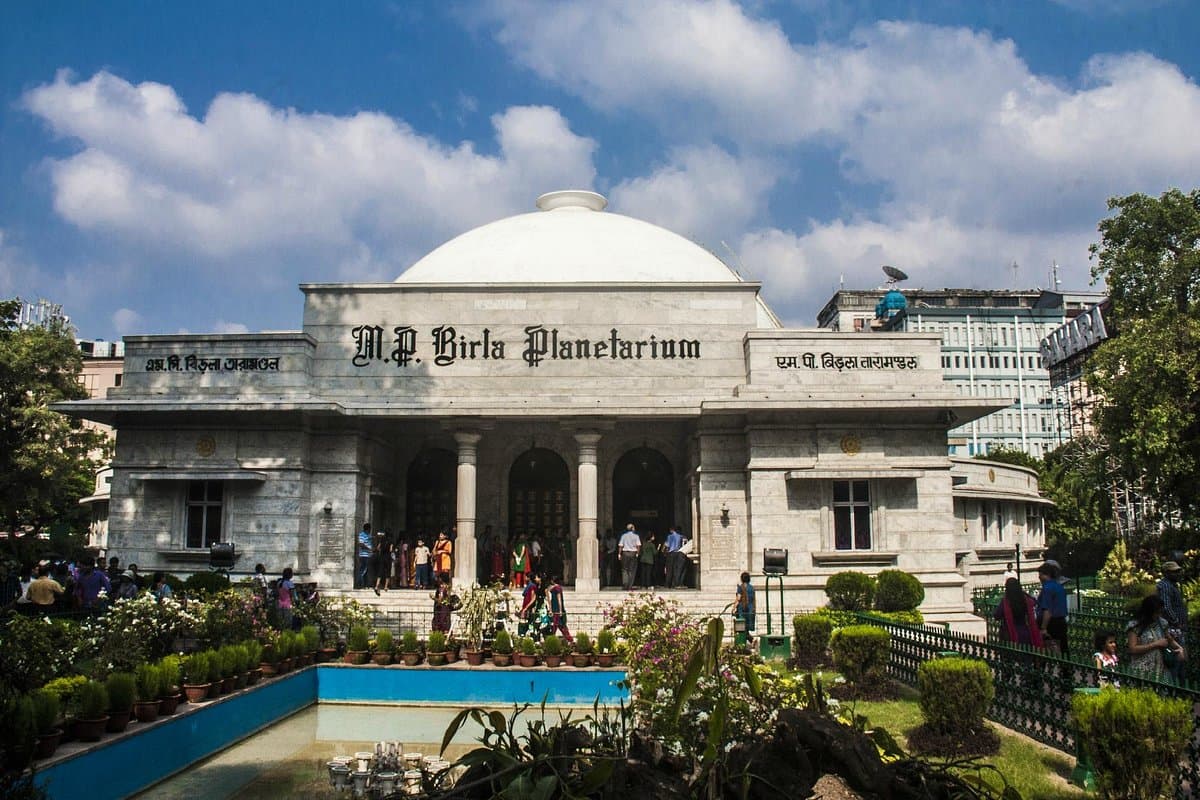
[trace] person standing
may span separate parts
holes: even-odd
[[[165,573],[161,571],[153,572],[152,585],[152,591],[154,596],[159,603],[172,596],[173,592],[169,584],[167,583]]]
[[[644,589],[649,589],[655,584],[654,569],[658,548],[654,532],[647,529],[638,555],[639,569],[638,585]]]
[[[1014,579],[1019,581],[1019,577],[1016,571],[1014,570],[1012,562],[1007,562],[1006,565],[1005,571],[1002,576],[1002,581],[1006,586],[1008,579]]]
[[[392,569],[392,545],[390,539],[385,531],[380,531],[376,534],[372,557],[372,561],[375,575],[374,588],[376,595],[380,595],[380,590],[388,591]]]
[[[453,608],[450,573],[444,571],[437,573],[437,582],[435,591],[432,596],[434,603],[434,608],[432,626],[432,630],[449,633],[451,626],[451,616]]]
[[[511,555],[510,561],[511,573],[511,586],[515,588],[521,588],[526,585],[527,573],[529,569],[529,556],[527,546],[522,534],[518,531]]]
[[[281,578],[277,583],[276,590],[276,605],[280,620],[280,629],[286,631],[292,630],[293,624],[293,605],[295,586],[292,579],[294,574],[292,568],[288,567],[283,570]]]
[[[528,545],[528,557],[529,563],[527,572],[531,574],[542,574],[542,570],[543,548],[539,537],[535,535],[529,538]]]
[[[255,571],[251,578],[252,585],[254,592],[262,598],[267,598],[269,594],[269,580],[266,573],[266,569],[264,563],[257,563],[255,566]]]
[[[534,573],[529,575],[522,592],[522,601],[518,616],[519,620],[518,631],[519,635],[533,635],[536,639],[537,627],[537,610],[541,600],[542,589],[541,584],[541,575]],[[529,633],[532,627],[533,633]]]
[[[756,603],[755,590],[751,583],[751,578],[749,572],[742,572],[735,593],[735,616],[743,619],[747,636],[755,630],[756,622]]]
[[[1039,648],[1043,646],[1041,632],[1037,622],[1036,605],[1032,597],[1022,590],[1018,580],[1014,577],[1007,580],[1005,584],[1005,593],[992,616],[1001,622],[1000,632],[1004,640],[1011,643],[1029,645]]]
[[[453,570],[453,551],[454,543],[447,535],[444,530],[438,533],[433,550],[433,554],[434,564],[433,569],[435,574],[439,575],[443,573],[451,574]]]
[[[1052,651],[1057,649],[1059,654],[1064,656],[1068,655],[1067,603],[1065,590],[1058,580],[1059,567],[1050,563],[1043,563],[1039,568],[1038,573],[1041,589],[1036,604],[1037,618],[1040,632],[1046,646]]]
[[[431,584],[431,571],[430,566],[431,554],[430,550],[425,544],[423,538],[418,538],[416,546],[413,551],[414,567],[417,588],[421,589],[430,588]]]
[[[642,541],[632,523],[628,523],[619,541],[618,546],[620,557],[622,581],[622,586],[625,591],[631,591],[634,585],[638,564],[639,552],[642,546]]]
[[[394,550],[394,556],[395,566],[394,570],[395,580],[394,585],[399,589],[409,588],[410,584],[409,557],[409,547],[406,533],[402,532]]]
[[[1163,618],[1167,623],[1173,637],[1180,647],[1186,649],[1187,645],[1188,612],[1186,602],[1179,587],[1183,572],[1182,568],[1176,561],[1166,561],[1162,567],[1163,578],[1156,583],[1157,594],[1164,604]],[[1168,669],[1177,682],[1181,682],[1185,675],[1185,663],[1180,659],[1168,659]]]
[[[665,542],[666,560],[666,585],[667,589],[676,588],[682,585],[683,566],[684,556],[681,550],[683,543],[683,538],[676,525],[671,525]]]
[[[86,610],[97,610],[103,605],[103,598],[111,593],[112,588],[108,576],[101,570],[96,568],[94,559],[87,557],[83,560],[83,568],[80,573],[75,588],[75,598],[79,607]]]
[[[573,638],[567,626],[567,613],[565,607],[565,596],[562,584],[559,576],[553,575],[550,580],[550,585],[547,590],[550,619],[550,626],[549,633],[554,634],[561,634],[568,643],[573,643]]]
[[[37,571],[37,578],[32,581],[27,589],[26,596],[31,604],[39,609],[44,610],[54,605],[57,596],[64,594],[65,588],[51,577],[48,565],[40,565]]]
[[[607,528],[602,538],[602,545],[599,556],[600,560],[599,566],[603,586],[610,586],[615,585],[619,571],[619,562],[618,539],[611,528]]]
[[[360,589],[367,588],[369,584],[368,579],[373,543],[370,523],[364,523],[356,538],[356,569],[354,581],[354,589]]]
[[[506,566],[508,555],[508,546],[505,536],[498,533],[492,539],[490,556],[491,564],[490,582],[498,582],[502,585],[508,585],[508,573]]]
[[[1130,669],[1144,673],[1155,678],[1162,677],[1164,669],[1164,654],[1170,652],[1177,660],[1182,661],[1185,655],[1182,647],[1175,641],[1163,616],[1164,604],[1156,593],[1144,598],[1135,618],[1126,626],[1127,645],[1130,656]]]

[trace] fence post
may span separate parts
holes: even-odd
[[[1096,789],[1094,769],[1088,753],[1083,745],[1081,738],[1076,731],[1076,765],[1071,774],[1070,782],[1083,790],[1091,792]],[[1094,687],[1076,687],[1073,693],[1077,695],[1096,695],[1100,693],[1100,688]]]

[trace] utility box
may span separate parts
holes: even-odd
[[[777,635],[767,634],[759,637],[759,644],[760,656],[764,659],[781,659],[788,660],[791,656],[791,635]]]

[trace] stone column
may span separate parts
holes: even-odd
[[[482,435],[472,431],[456,431],[454,435],[458,448],[456,516],[457,537],[454,547],[454,573],[453,578],[456,583],[469,584],[475,581],[477,576],[476,562],[477,558],[475,530],[476,516],[476,473],[477,447]]]
[[[599,591],[599,574],[598,570],[599,544],[597,534],[598,475],[597,470],[597,446],[602,434],[594,432],[580,432],[573,435],[579,445],[578,466],[578,537],[576,545],[576,574],[575,589],[581,591]]]

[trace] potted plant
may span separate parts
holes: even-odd
[[[208,678],[210,685],[208,696],[215,699],[222,692],[223,678],[223,670],[222,661],[218,650],[214,649],[210,649],[205,651],[208,655],[208,661],[209,669]]]
[[[537,646],[536,642],[529,636],[522,636],[519,641],[519,662],[520,666],[527,668],[536,666],[538,661]]]
[[[496,632],[492,647],[493,653],[493,664],[498,667],[503,666],[508,666],[512,663],[513,647],[511,636],[507,630],[502,629]]]
[[[344,660],[346,664],[360,665],[366,663],[369,655],[369,634],[367,628],[361,625],[354,625],[350,630],[347,641],[347,650]]]
[[[318,627],[310,624],[302,627],[299,632],[300,640],[302,641],[306,665],[314,663],[317,659],[317,656],[320,645],[320,633]]]
[[[262,677],[272,677],[278,674],[279,648],[272,643],[262,647],[259,664],[259,670]]]
[[[37,743],[34,749],[34,758],[41,759],[50,757],[58,747],[62,736],[62,730],[59,724],[61,705],[58,697],[55,693],[44,689],[36,689],[30,696],[34,726],[37,734]]]
[[[136,719],[142,723],[154,721],[158,715],[161,678],[160,672],[156,664],[145,663],[137,665],[135,673],[137,701],[133,704]]]
[[[616,656],[616,646],[615,637],[611,629],[605,628],[600,631],[597,637],[595,659],[598,666],[603,667],[609,667],[613,666]]]
[[[546,666],[551,668],[558,667],[561,663],[563,658],[564,648],[563,640],[556,635],[552,634],[544,638],[542,645],[543,660]]]
[[[279,653],[279,658],[277,664],[277,670],[281,673],[286,673],[292,669],[297,651],[297,645],[295,634],[291,631],[281,631],[278,636],[275,645]]]
[[[240,657],[234,645],[225,645],[217,650],[217,658],[220,664],[221,694],[226,694],[234,690],[236,686],[237,674],[240,662]]]
[[[376,635],[374,651],[372,657],[375,664],[382,666],[389,665],[392,661],[394,645],[392,632],[386,629],[381,629]]]
[[[130,720],[136,698],[136,678],[134,674],[122,672],[116,672],[109,675],[104,684],[109,702],[107,710],[108,720],[105,729],[109,732],[117,733],[125,730]]]
[[[61,727],[63,732],[61,741],[66,742],[74,739],[74,720],[78,715],[78,690],[88,679],[81,675],[72,675],[53,679],[42,688],[57,696],[64,719]]]
[[[575,667],[580,668],[585,668],[591,665],[593,647],[593,643],[589,634],[582,632],[577,635],[573,648],[572,660]]]
[[[106,711],[110,703],[105,686],[97,681],[89,681],[79,687],[77,694],[78,714],[75,723],[76,739],[87,742],[99,741],[106,727],[108,717]]]
[[[445,632],[439,630],[435,630],[430,633],[427,643],[427,662],[432,666],[441,666],[447,663],[447,637]]]
[[[420,643],[414,630],[407,630],[402,634],[400,647],[402,659],[404,664],[410,666],[414,666],[420,663],[421,659],[421,652]]]
[[[197,703],[207,698],[211,684],[208,677],[210,672],[209,655],[208,651],[200,651],[188,655],[182,664],[183,688],[189,703]]]
[[[474,584],[459,594],[460,606],[456,613],[456,617],[463,640],[463,653],[469,665],[477,666],[482,663],[484,634],[494,622],[497,607],[501,597],[501,590],[498,584],[487,586]]]
[[[246,651],[247,675],[247,685],[254,685],[260,680],[262,675],[260,666],[264,649],[262,644],[256,640],[250,639],[243,642],[243,647]]]
[[[446,663],[456,663],[459,659],[459,654],[460,644],[455,636],[448,633],[446,636]]]
[[[8,776],[19,774],[29,765],[35,756],[37,733],[32,700],[28,695],[15,694],[0,701],[0,719],[3,719],[3,725],[0,729],[0,754],[4,755],[0,765],[0,769],[5,771],[5,784],[9,783]]]
[[[179,656],[169,654],[159,661],[160,678],[159,697],[159,714],[163,716],[169,716],[175,713],[180,699],[181,671],[181,660]]]

